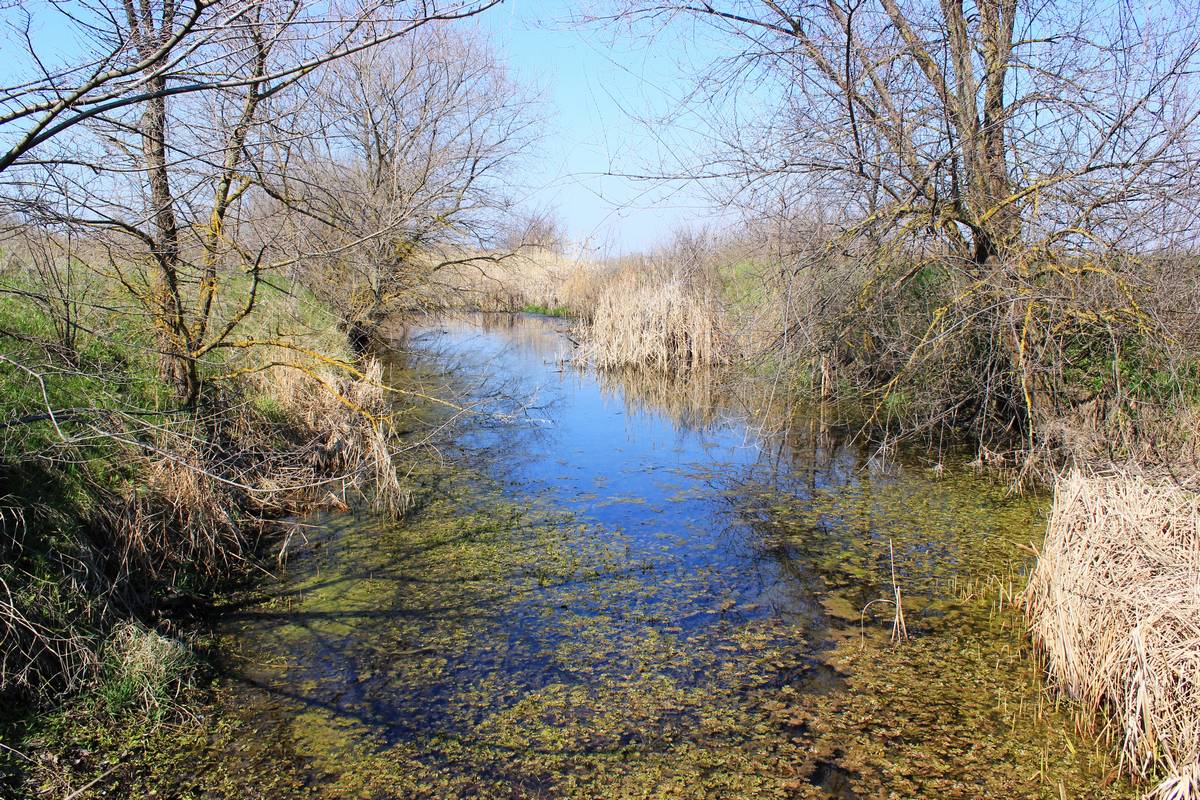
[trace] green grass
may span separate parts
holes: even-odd
[[[535,314],[548,317],[569,318],[574,316],[569,308],[562,306],[549,306],[534,304],[527,304],[520,309],[524,313]]]
[[[770,265],[753,259],[743,259],[732,263],[722,264],[718,269],[718,276],[721,282],[724,300],[736,309],[750,309],[761,305],[767,298],[767,290],[764,284],[763,275]]]

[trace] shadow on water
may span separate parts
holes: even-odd
[[[726,384],[704,372],[670,379],[634,373],[599,375],[577,367],[561,322],[524,315],[434,321],[398,341],[394,369],[422,375],[486,410],[444,447],[431,503],[411,521],[394,525],[357,512],[311,519],[309,542],[263,595],[231,604],[222,614],[231,652],[218,734],[186,783],[203,795],[254,796],[266,771],[275,775],[270,796],[383,797],[1121,797],[1126,788],[1106,778],[1112,765],[1041,701],[1035,666],[1023,653],[1019,624],[996,600],[1025,564],[1022,546],[1037,539],[1044,502],[1038,497],[1014,498],[962,465],[947,462],[937,474],[911,458],[872,459],[845,432],[789,407],[767,383]],[[895,647],[889,640],[893,572],[903,588],[911,642]]]

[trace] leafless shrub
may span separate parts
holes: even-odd
[[[1193,4],[1170,2],[1150,8],[1135,22],[1117,6],[982,0],[971,4],[884,0],[826,4],[745,0],[704,3],[615,0],[597,5],[590,20],[656,37],[671,31],[699,43],[682,65],[696,78],[678,111],[657,123],[703,124],[709,147],[675,148],[658,164],[639,165],[639,174],[697,181],[767,230],[778,272],[770,276],[782,301],[761,327],[775,329],[774,351],[798,362],[823,389],[831,385],[873,400],[872,421],[909,434],[947,428],[971,433],[984,447],[1039,455],[1056,448],[1047,427],[1062,418],[1095,417],[1099,437],[1122,449],[1133,443],[1129,401],[1140,378],[1157,371],[1178,327],[1155,311],[1164,259],[1192,260],[1196,242],[1195,165],[1200,139],[1195,67],[1200,54],[1200,19]],[[1179,295],[1194,295],[1198,278],[1175,271]]]

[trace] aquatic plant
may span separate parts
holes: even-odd
[[[644,366],[659,369],[707,366],[725,361],[727,356],[720,309],[715,292],[700,281],[673,273],[646,275],[640,272],[625,271],[600,292],[592,311],[583,351],[587,359],[602,369]]]

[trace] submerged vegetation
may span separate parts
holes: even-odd
[[[795,798],[971,795],[1042,798],[1128,796],[1105,749],[1088,746],[1039,690],[1036,664],[1024,656],[1019,613],[1000,603],[995,580],[1037,523],[1041,500],[1005,497],[1004,487],[958,467],[936,484],[918,469],[862,482],[847,497],[831,490],[812,495],[736,479],[728,469],[694,476],[684,464],[658,511],[600,488],[604,503],[526,484],[507,491],[487,474],[512,470],[503,448],[476,454],[482,473],[458,466],[428,476],[431,500],[400,525],[381,518],[333,516],[314,528],[313,547],[290,562],[284,579],[230,600],[223,627],[230,678],[216,684],[213,712],[196,727],[151,732],[97,790],[136,796],[165,785],[202,797],[340,797]],[[893,532],[910,606],[913,641],[899,649],[889,641],[890,614],[862,613],[860,597],[876,597],[891,579],[877,540],[857,535],[866,525]],[[783,589],[813,596],[775,596],[755,578],[776,569],[798,571]],[[753,558],[715,549],[748,520]],[[68,733],[82,749],[105,737],[100,730],[76,727]],[[710,527],[688,527],[710,499],[719,510]],[[619,528],[595,518],[607,501]],[[811,536],[813,521],[823,521],[828,537]],[[946,555],[921,554],[933,544]],[[929,508],[942,510],[923,527]]]
[[[123,794],[267,795],[618,797],[1128,796],[1127,775],[1160,800],[1200,796],[1200,622],[1196,476],[1200,474],[1200,84],[1200,10],[1173,0],[1145,7],[1017,0],[835,2],[596,0],[573,7],[570,24],[644,36],[681,57],[679,110],[652,130],[658,162],[622,173],[702,188],[727,225],[686,227],[651,251],[609,259],[572,242],[550,212],[524,209],[520,173],[545,127],[537,97],[506,69],[482,28],[463,26],[501,0],[89,3],[1,4],[0,178],[0,791],[76,798]],[[503,311],[517,360],[491,350],[486,370],[397,351],[424,313]],[[496,405],[497,414],[424,450],[435,426]],[[1070,471],[1056,486],[1044,543],[1037,481]],[[964,447],[974,467],[1002,470],[1015,497],[960,464]],[[309,543],[284,582],[251,580],[285,566],[296,541]],[[600,452],[620,469],[571,484]],[[568,453],[543,446],[581,419]],[[660,126],[685,120],[692,141],[674,143]],[[1029,546],[1039,554],[1023,595],[1018,590]],[[918,446],[928,464],[893,459]],[[543,399],[568,386],[565,410]],[[43,32],[78,47],[46,48]],[[1099,729],[1089,745],[1068,728]]]

